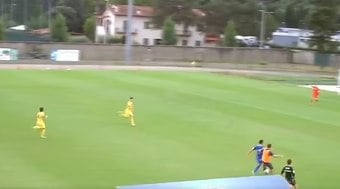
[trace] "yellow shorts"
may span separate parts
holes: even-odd
[[[46,127],[45,128],[45,123],[38,122],[37,121],[36,126],[41,129],[45,129]]]
[[[124,113],[122,115],[125,117],[129,117],[133,116],[133,112],[131,110],[125,109]]]

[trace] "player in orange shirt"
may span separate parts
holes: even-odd
[[[312,94],[311,103],[314,103],[318,102],[320,93],[320,89],[316,86],[312,86]]]
[[[277,155],[272,152],[272,146],[271,144],[267,144],[267,146],[263,151],[262,160],[264,168],[265,168],[265,173],[268,174],[272,174],[273,172],[274,167],[273,166],[271,162],[272,157],[276,158],[280,157],[284,157],[281,155]],[[268,171],[267,173],[266,171],[267,169]]]

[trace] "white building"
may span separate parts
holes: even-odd
[[[310,37],[311,35],[312,37],[312,32],[309,30],[305,30],[294,28],[287,28],[281,27],[276,30],[276,31],[272,33],[272,36],[273,44],[278,46],[287,47],[305,47]]]
[[[310,39],[313,35],[313,31],[311,30],[302,29],[294,28],[289,28],[281,27],[276,30],[276,31],[272,33],[272,38],[273,36],[272,42],[275,46],[276,45],[284,47],[297,47],[308,48]],[[340,42],[340,32],[337,32],[335,35],[331,36],[331,40],[334,41]]]
[[[154,11],[152,7],[144,6],[134,6],[133,11],[132,28],[131,28],[133,36],[133,42],[137,44],[144,45],[158,45],[161,43],[162,35],[162,29],[154,27],[152,23],[152,18],[154,15]],[[127,5],[110,5],[104,13],[103,12],[101,23],[97,28],[97,36],[99,36],[107,38],[115,36],[124,36],[127,30]],[[205,46],[205,32],[200,31],[199,27],[195,26],[190,26],[185,29],[183,24],[176,24],[175,27],[178,41],[177,46]],[[205,16],[204,13],[197,9],[193,9],[193,12],[198,16]]]

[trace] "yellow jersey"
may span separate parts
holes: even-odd
[[[127,103],[126,109],[132,111],[134,110],[134,105],[132,100],[129,100]]]
[[[45,123],[46,116],[44,112],[38,112],[37,115],[37,123]]]

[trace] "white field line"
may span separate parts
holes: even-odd
[[[320,90],[328,91],[332,92],[336,92],[336,93],[340,94],[340,88],[336,85],[316,85]],[[311,88],[313,87],[311,86],[315,86],[313,85],[299,85],[300,87]]]

